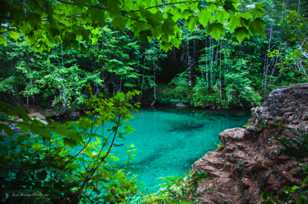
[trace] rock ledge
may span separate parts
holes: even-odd
[[[198,181],[195,194],[200,203],[228,203],[232,204],[243,203],[249,203],[253,204],[261,202],[261,191],[269,191],[279,193],[284,185],[300,182],[299,176],[299,163],[296,159],[284,154],[280,139],[291,139],[308,133],[308,84],[299,84],[290,87],[278,89],[271,92],[263,104],[259,107],[252,109],[252,117],[247,128],[234,128],[223,131],[220,136],[223,146],[220,150],[215,151],[208,154],[194,163],[193,168],[193,173],[207,172],[209,176]]]

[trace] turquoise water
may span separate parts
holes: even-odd
[[[240,126],[246,123],[248,116],[247,114],[238,114],[211,112],[198,112],[175,110],[143,110],[134,114],[134,118],[129,122],[135,131],[127,136],[123,139],[118,139],[117,143],[124,144],[114,148],[114,153],[119,155],[125,164],[127,164],[128,157],[126,152],[132,144],[136,147],[135,155],[128,165],[129,171],[137,176],[137,181],[142,192],[153,192],[158,190],[163,177],[174,176],[182,176],[189,172],[194,161],[198,159],[207,152],[216,148],[219,143],[218,137],[218,133],[227,128],[236,127]]]

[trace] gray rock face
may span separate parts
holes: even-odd
[[[39,121],[44,124],[48,124],[47,120],[45,116],[39,112],[31,112],[33,113],[29,113],[28,116],[31,118],[33,118]]]
[[[281,143],[281,139],[290,139],[300,137],[304,134],[308,134],[308,84],[300,84],[285,88],[277,89],[270,93],[262,106],[252,109],[252,117],[247,128],[235,128],[223,131],[220,136],[223,146],[220,150],[209,153],[194,163],[193,168],[193,173],[207,172],[210,177],[198,180],[195,195],[200,203],[228,203],[232,204],[243,203],[251,203],[253,204],[261,202],[261,191],[265,190],[279,193],[284,185],[299,182],[299,165],[298,161],[284,153]],[[308,156],[307,154],[303,160],[308,161]]]
[[[306,121],[308,116],[308,84],[302,84],[300,85],[295,85],[287,88],[283,88],[272,91],[267,98],[262,106],[254,109],[253,112],[256,119],[265,121],[273,123],[280,122],[284,124],[297,124],[303,121]]]

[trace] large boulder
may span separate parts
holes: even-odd
[[[279,193],[286,184],[295,184],[300,182],[299,172],[300,170],[298,160],[284,152],[284,147],[281,142],[283,140],[290,140],[301,136],[308,133],[308,84],[301,84],[279,89],[272,91],[262,105],[252,110],[252,116],[246,128],[235,128],[223,131],[220,135],[221,142],[223,147],[216,151],[209,153],[194,163],[193,168],[193,174],[197,174],[206,172],[209,177],[197,180],[195,195],[200,203],[228,203],[232,204],[243,203],[261,203],[261,191],[269,191]]]

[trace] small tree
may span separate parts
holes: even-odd
[[[46,203],[62,203],[95,202],[124,203],[127,198],[136,192],[135,183],[126,177],[125,170],[116,168],[111,164],[115,157],[111,151],[117,138],[122,137],[125,132],[120,130],[123,122],[131,117],[131,111],[136,109],[139,105],[130,103],[137,92],[133,91],[126,94],[119,92],[113,97],[107,99],[103,97],[93,96],[87,101],[87,114],[78,120],[60,124],[51,121],[46,125],[35,119],[30,119],[23,110],[12,107],[6,104],[1,104],[1,139],[0,143],[1,175],[1,201],[13,203],[19,202]]]

